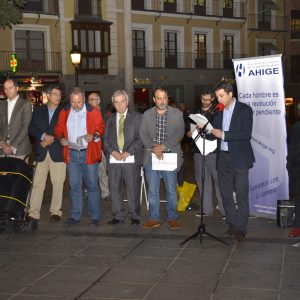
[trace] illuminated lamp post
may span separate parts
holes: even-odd
[[[77,46],[73,46],[72,50],[70,52],[72,64],[75,66],[75,86],[78,86],[78,73],[79,67],[81,60],[81,53],[78,48]]]

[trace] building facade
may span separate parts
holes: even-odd
[[[167,87],[170,95],[175,102],[183,102],[192,110],[199,105],[199,95],[203,87],[212,86],[223,77],[234,83],[234,77],[232,59],[282,53],[285,72],[286,96],[299,99],[299,18],[299,5],[297,1],[271,0],[130,0],[29,0],[23,10],[22,24],[15,25],[10,29],[0,29],[0,38],[7,43],[0,43],[0,74],[2,80],[8,76],[18,77],[25,90],[42,89],[43,85],[52,81],[63,85],[67,92],[74,84],[74,67],[71,62],[70,51],[75,46],[80,50],[82,57],[79,69],[79,85],[88,92],[96,91],[100,93],[104,102],[109,103],[113,90],[125,88],[125,49],[128,45],[124,38],[124,26],[130,26],[132,31],[132,39],[129,44],[132,50],[133,68],[133,100],[140,111],[152,106],[152,91],[157,86],[162,85]],[[131,5],[131,24],[124,23],[124,7]],[[12,53],[17,55],[18,67],[15,73],[9,67]]]

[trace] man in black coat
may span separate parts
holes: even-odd
[[[255,159],[250,141],[251,137],[253,120],[253,115],[251,107],[239,101],[233,97],[233,89],[231,84],[222,82],[215,87],[215,93],[219,103],[224,104],[224,110],[216,115],[212,124],[214,128],[211,133],[218,138],[218,147],[217,166],[220,188],[223,200],[223,204],[225,211],[226,222],[230,225],[226,233],[235,236],[236,240],[240,242],[244,240],[247,232],[247,227],[249,212],[249,201],[248,197],[249,185],[249,170],[253,165]],[[236,194],[238,209],[236,207],[233,196],[234,190]]]
[[[50,222],[57,222],[61,220],[62,213],[61,209],[62,203],[63,188],[66,175],[66,166],[63,161],[62,148],[61,144],[54,136],[54,129],[58,120],[59,113],[62,107],[61,103],[61,92],[59,88],[55,86],[50,86],[46,92],[48,103],[38,108],[34,111],[32,120],[29,126],[29,135],[35,138],[35,152],[38,164],[37,164],[30,201],[30,205],[28,217],[31,222],[31,230],[34,231],[38,229],[38,221],[40,218],[40,211],[48,174],[50,171],[50,176],[53,188],[50,210]]]

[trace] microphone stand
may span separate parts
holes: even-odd
[[[200,223],[196,232],[194,233],[182,242],[181,241],[180,245],[184,245],[185,243],[199,235],[200,239],[200,243],[202,244],[203,236],[206,235],[226,245],[228,245],[227,243],[220,238],[215,236],[212,234],[206,231],[206,226],[204,223],[203,209],[204,195],[205,172],[205,160],[206,155],[205,150],[205,144],[207,132],[206,128],[210,121],[210,120],[202,127],[204,128],[200,129],[197,135],[194,140],[194,144],[201,137],[203,138],[202,165],[201,175],[202,189],[200,203]]]

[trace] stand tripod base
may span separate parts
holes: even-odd
[[[229,245],[226,242],[210,233],[206,231],[206,227],[205,224],[200,224],[197,231],[189,237],[179,244],[182,245],[183,245],[190,240],[195,238],[195,237],[199,235],[200,239],[200,243],[202,244],[203,235],[206,235],[226,245]]]

